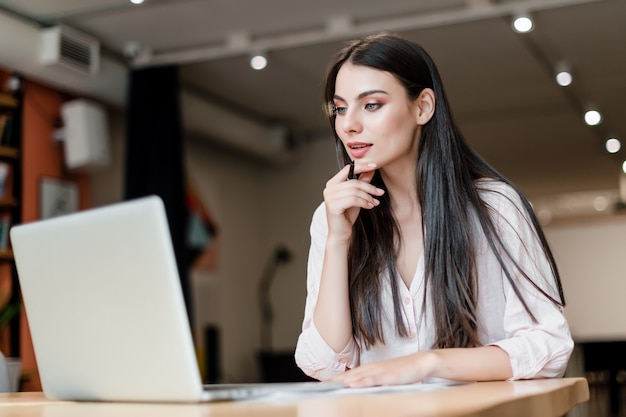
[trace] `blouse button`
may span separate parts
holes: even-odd
[[[406,297],[404,300],[405,305],[407,305],[407,306],[411,304],[411,299],[410,297]]]

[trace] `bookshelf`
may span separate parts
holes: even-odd
[[[17,216],[17,212],[18,206],[15,192],[18,191],[14,186],[14,181],[16,177],[16,171],[19,171],[19,149],[15,146],[18,142],[16,125],[19,120],[18,113],[19,110],[18,101],[15,97],[5,93],[0,93],[0,261],[8,260],[12,260],[12,254],[8,237],[8,231]]]
[[[11,226],[21,222],[22,161],[21,157],[22,115],[21,96],[19,92],[13,95],[0,91],[0,264],[7,275],[0,278],[10,280],[10,294],[8,294],[8,300],[4,305],[0,305],[0,314],[3,309],[22,304],[13,254],[9,238],[9,230]],[[8,322],[0,323],[3,339],[3,352],[6,356],[19,357],[20,348],[19,343],[20,315],[16,314]]]

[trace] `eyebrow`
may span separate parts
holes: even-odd
[[[383,90],[369,90],[361,93],[357,96],[357,100],[360,100],[370,95],[382,93],[388,95],[389,93]],[[340,100],[345,102],[346,100],[340,96],[336,94],[335,94],[333,98],[336,99]]]

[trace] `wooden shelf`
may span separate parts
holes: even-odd
[[[0,260],[12,260],[14,259],[13,252],[12,250],[8,249],[2,249],[4,250],[0,250]]]
[[[0,208],[12,208],[17,206],[17,204],[16,200],[12,197],[4,197],[0,198]]]
[[[19,152],[17,148],[5,146],[0,146],[0,158],[6,158],[17,159]]]
[[[18,101],[12,96],[8,94],[0,92],[0,108],[8,108],[12,109],[17,107]]]

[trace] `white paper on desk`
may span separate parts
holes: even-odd
[[[382,393],[415,392],[428,392],[447,388],[452,386],[459,385],[459,382],[447,381],[446,382],[418,383],[399,385],[394,385],[378,386],[362,388],[342,388],[334,390],[322,392],[282,391],[277,391],[245,401],[259,401],[263,402],[288,401],[325,396],[360,395],[368,395]]]

